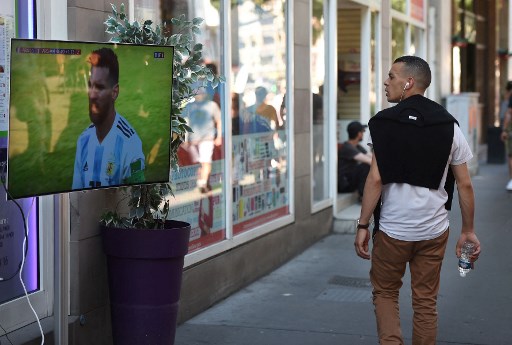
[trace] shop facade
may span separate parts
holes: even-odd
[[[206,188],[197,184],[204,167],[185,144],[179,152],[180,169],[172,172],[170,177],[176,188],[170,217],[191,223],[192,230],[183,279],[180,307],[180,321],[186,320],[273,270],[330,232],[338,200],[336,191],[337,143],[346,140],[345,126],[354,119],[366,123],[378,111],[389,106],[384,96],[383,82],[394,58],[403,55],[419,55],[431,63],[434,79],[427,96],[439,102],[454,92],[480,92],[478,84],[470,85],[471,68],[454,51],[453,38],[458,26],[456,18],[472,17],[464,1],[404,0],[340,0],[194,1],[127,0],[125,4],[130,20],[150,19],[157,24],[182,14],[188,18],[201,17],[205,19],[198,42],[203,44],[204,61],[226,78],[226,83],[210,95],[220,110],[222,143],[214,148]],[[24,201],[24,207],[31,210],[33,252],[37,253],[29,264],[35,271],[28,291],[44,331],[59,344],[78,344],[93,339],[99,344],[110,344],[110,335],[107,276],[98,220],[116,197],[116,190],[98,190],[39,197]],[[11,26],[3,31],[7,35],[29,38],[107,42],[104,23],[111,11],[110,1],[41,0],[1,2],[0,14]],[[0,340],[6,333],[27,343],[38,337],[39,329],[17,282],[0,303]],[[15,272],[20,251],[5,252],[0,245],[0,262],[7,257],[10,265],[0,266],[0,278]],[[0,235],[10,234],[12,248],[22,242],[19,221],[15,226],[16,211],[13,207],[8,216],[12,225]],[[492,93],[478,100],[491,110],[496,105]],[[475,14],[474,19],[490,24],[492,18]],[[7,123],[0,121],[0,133],[7,133]],[[495,92],[500,81],[490,77]],[[475,51],[483,51],[482,43],[475,43]],[[134,116],[145,116],[139,109]],[[477,69],[477,75],[489,75]],[[464,16],[456,17],[458,8]],[[480,52],[475,57],[488,56]]]

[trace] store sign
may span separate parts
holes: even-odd
[[[418,20],[422,22],[424,21],[424,0],[410,0],[411,10],[411,17]]]

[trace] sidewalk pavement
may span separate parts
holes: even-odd
[[[354,235],[333,232],[278,269],[178,327],[175,345],[327,345],[378,344],[371,294],[371,287],[368,276],[371,263],[355,256],[353,245]],[[491,345],[512,344],[512,293],[512,261],[509,254],[512,249],[512,194],[505,191],[507,180],[507,165],[489,165],[481,163],[478,174],[473,177],[476,197],[476,216],[475,227],[483,248],[482,254],[474,270],[465,278],[459,278],[454,250],[460,228],[460,212],[455,198],[451,215],[451,232],[442,273],[439,301],[439,321],[438,344],[445,345],[479,344]],[[400,296],[402,328],[406,344],[411,344],[412,317],[409,276],[406,274]]]

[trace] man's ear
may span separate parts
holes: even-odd
[[[112,96],[113,101],[117,101],[116,100],[119,94],[119,84],[117,84],[111,89],[113,89]]]

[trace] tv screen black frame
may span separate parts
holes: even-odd
[[[170,170],[170,144],[172,132],[171,122],[173,77],[173,60],[174,48],[170,46],[144,45],[75,41],[12,39],[11,44],[7,185],[10,196],[14,199],[92,189],[100,189],[142,184],[162,183],[169,182]],[[91,68],[88,57],[91,52],[101,48],[110,48],[116,53],[119,63],[119,94],[115,103],[116,112],[128,121],[127,128],[131,127],[140,138],[144,160],[144,180],[131,181],[127,180],[105,184],[92,183],[78,187],[73,186],[73,175],[79,137],[92,125],[89,115],[88,84]],[[109,174],[121,163],[117,161],[107,166],[103,165],[100,174]],[[87,163],[79,169],[89,170]]]

